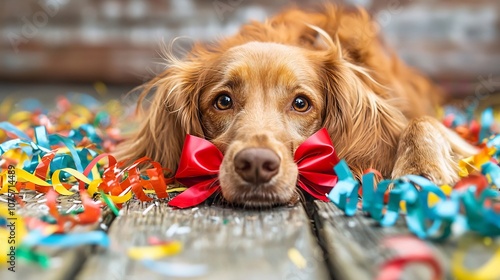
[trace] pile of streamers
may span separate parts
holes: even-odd
[[[182,191],[183,188],[168,189],[168,184],[172,182],[172,178],[167,178],[163,175],[168,172],[158,163],[146,158],[139,159],[129,166],[125,166],[109,154],[121,140],[122,133],[118,128],[128,114],[117,100],[102,104],[89,95],[74,94],[58,98],[54,110],[45,110],[38,100],[30,99],[21,101],[16,109],[14,99],[7,98],[0,106],[0,116],[7,121],[0,122],[0,195],[4,194],[2,201],[14,201],[22,207],[24,203],[19,194],[24,190],[30,190],[45,194],[47,214],[41,217],[20,217],[5,206],[0,204],[0,238],[5,241],[10,233],[6,226],[9,219],[16,220],[16,244],[20,244],[16,250],[16,256],[39,264],[43,267],[49,267],[49,257],[33,250],[34,246],[55,246],[62,247],[92,244],[107,247],[109,243],[106,233],[99,230],[75,233],[71,230],[76,226],[98,224],[104,204],[117,216],[122,205],[133,197],[142,201],[150,201],[154,198],[167,198],[170,191]],[[69,196],[77,194],[82,206],[63,213],[57,208],[57,196]],[[14,187],[9,183],[8,170],[15,170],[16,177]],[[169,252],[177,248],[178,244],[161,245],[163,249]],[[7,242],[0,242],[0,252],[7,252],[9,248]],[[0,253],[0,263],[7,263],[6,254]],[[144,171],[138,166],[151,166]]]
[[[409,231],[421,239],[441,241],[451,236],[466,236],[471,233],[481,236],[492,244],[491,238],[500,236],[500,167],[498,163],[500,159],[500,137],[493,109],[488,109],[482,112],[479,122],[473,119],[472,114],[464,113],[451,109],[444,119],[444,124],[459,133],[463,137],[480,148],[480,153],[459,161],[459,175],[462,179],[453,186],[439,186],[421,176],[409,175],[392,180],[379,179],[376,172],[370,171],[363,175],[361,183],[354,178],[345,161],[341,161],[334,169],[340,180],[328,195],[329,199],[349,216],[354,216],[359,209],[383,226],[392,226],[403,216]],[[500,275],[494,264],[500,262],[500,247],[489,262],[481,268],[474,272],[466,270],[463,265],[466,247],[471,247],[462,242],[453,259],[453,273],[459,279],[499,279]],[[358,203],[358,193],[362,196],[361,203]]]

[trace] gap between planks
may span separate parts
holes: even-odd
[[[91,256],[87,261],[83,269],[77,276],[77,280],[96,279],[165,279],[164,276],[151,271],[138,261],[134,261],[127,257],[127,248],[147,245],[148,237],[157,237],[161,239],[182,241],[184,248],[180,254],[165,258],[159,261],[177,265],[194,264],[206,267],[206,273],[189,279],[250,279],[269,280],[284,279],[288,280],[329,279],[328,271],[325,264],[322,250],[318,245],[311,229],[310,222],[302,205],[258,211],[227,208],[216,206],[203,206],[183,210],[168,208],[164,202],[143,203],[138,201],[130,201],[122,210],[122,214],[114,220],[109,230],[111,245],[108,251],[101,251]],[[290,249],[297,250],[306,261],[305,267],[299,267],[288,256]],[[166,279],[180,279],[174,276]]]

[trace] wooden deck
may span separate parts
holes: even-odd
[[[201,273],[193,279],[328,279],[328,273],[322,258],[322,253],[309,226],[309,220],[301,206],[274,209],[269,211],[251,211],[237,210],[215,206],[205,206],[184,210],[169,209],[163,202],[145,203],[133,201],[124,208],[124,215],[117,218],[111,225],[109,233],[112,243],[110,250],[93,255],[86,264],[77,279],[94,279],[102,277],[106,279],[137,279],[142,276],[151,279],[159,279],[163,277],[153,272],[140,263],[130,260],[124,251],[131,246],[144,246],[148,237],[156,237],[169,240],[180,240],[185,246],[181,253],[166,260],[171,265],[194,265]],[[308,263],[304,266],[294,264],[288,256],[290,250],[297,250]]]
[[[307,202],[307,208],[302,203],[292,207],[283,207],[260,211],[228,208],[216,205],[209,205],[183,210],[168,208],[164,200],[158,200],[148,203],[132,200],[125,205],[116,219],[110,211],[104,211],[100,223],[86,227],[77,227],[76,231],[100,229],[108,232],[111,244],[108,249],[91,246],[84,246],[68,249],[39,248],[51,256],[52,266],[46,270],[32,264],[20,263],[15,274],[3,268],[0,272],[0,279],[35,279],[39,280],[70,279],[86,280],[97,279],[257,279],[261,280],[272,279],[301,280],[306,279],[375,279],[381,264],[396,254],[380,245],[382,240],[388,236],[408,234],[403,221],[394,227],[383,228],[376,225],[374,221],[360,214],[354,217],[346,217],[333,203],[317,202]],[[180,241],[184,247],[179,254],[161,259],[160,265],[170,269],[167,275],[158,272],[147,263],[130,259],[126,252],[131,246],[145,246],[149,237]],[[446,279],[453,279],[450,270],[450,256],[456,247],[455,240],[450,240],[443,244],[429,243],[446,271]],[[24,216],[36,216],[43,212],[43,196],[28,192],[22,195],[27,204],[19,213]],[[419,265],[406,269],[404,279],[431,279],[431,271]],[[468,260],[467,267],[476,268],[486,262],[491,254],[484,250]],[[69,209],[77,198],[64,196],[59,203],[62,210]],[[191,274],[189,278],[182,277],[187,270]]]

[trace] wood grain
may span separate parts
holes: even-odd
[[[357,280],[370,279],[375,279],[381,265],[390,258],[394,257],[397,253],[382,246],[382,241],[387,237],[403,235],[411,235],[406,226],[404,219],[400,218],[394,227],[380,227],[376,221],[359,212],[354,217],[348,217],[338,208],[334,204],[316,201],[315,206],[315,212],[314,216],[320,241],[327,252],[329,266],[336,279],[353,279]],[[454,279],[451,270],[451,261],[452,255],[457,249],[457,237],[452,237],[442,243],[427,241],[436,258],[445,271],[445,279]],[[464,266],[468,269],[473,270],[478,268],[485,264],[492,256],[492,249],[500,243],[497,239],[497,245],[487,247],[478,243],[465,260]],[[404,279],[432,279],[431,271],[423,265],[412,264],[404,271]]]
[[[136,246],[147,245],[147,239],[152,236],[167,240],[177,240],[183,243],[182,253],[160,260],[173,264],[197,264],[206,266],[206,273],[199,277],[189,279],[287,279],[291,280],[308,279],[329,279],[321,248],[317,244],[310,228],[310,222],[302,206],[258,211],[225,208],[217,206],[205,206],[184,210],[175,210],[167,207],[163,202],[143,203],[131,200],[122,210],[122,214],[112,224],[109,231],[111,242],[110,250],[96,253],[87,262],[77,279],[160,279],[165,277],[146,268],[142,264],[127,257],[127,249]],[[306,267],[300,268],[287,256],[290,249],[298,250],[307,263]]]

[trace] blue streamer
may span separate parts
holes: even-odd
[[[345,212],[346,216],[351,216],[355,214],[357,206],[358,196],[358,188],[359,184],[354,178],[345,161],[341,160],[334,168],[339,180],[335,187],[331,191],[328,195],[328,198],[336,205]]]
[[[400,217],[400,203],[404,200],[406,207],[406,213],[405,218],[408,229],[418,237],[424,239],[443,240],[451,234],[453,223],[465,230],[471,230],[485,236],[500,236],[500,213],[494,211],[492,207],[486,207],[488,201],[492,203],[492,199],[500,196],[498,191],[490,188],[500,183],[500,167],[492,163],[487,163],[482,166],[482,173],[491,177],[490,187],[481,192],[480,196],[476,198],[476,186],[471,186],[464,192],[453,191],[449,198],[438,186],[426,178],[414,175],[408,175],[398,179],[381,181],[376,188],[374,184],[375,174],[371,173],[365,174],[362,179],[363,183],[362,193],[363,197],[362,210],[370,214],[373,219],[379,222],[381,226],[393,226]],[[335,172],[340,178],[337,184],[328,195],[328,198],[348,216],[355,215],[357,209],[355,201],[359,184],[348,168],[346,163],[342,160],[335,168]],[[441,200],[431,207],[428,203],[430,193],[438,196]],[[393,187],[389,192],[389,200],[387,205],[384,204],[384,196],[391,185]],[[465,211],[465,215],[460,213],[461,205]],[[418,185],[420,191],[416,190]]]
[[[34,230],[29,233],[23,240],[22,245],[30,247],[35,246],[47,246],[64,248],[80,246],[81,245],[98,245],[102,247],[109,247],[109,239],[107,235],[102,231],[94,231],[79,233],[54,234],[47,236],[43,235],[40,230]]]
[[[208,273],[208,268],[206,265],[196,264],[183,263],[173,262],[161,262],[149,260],[145,260],[141,262],[144,266],[153,271],[162,275],[170,277],[181,278],[187,278],[200,277]]]
[[[54,134],[49,136],[49,140],[51,145],[55,145],[61,143],[65,145],[69,150],[72,157],[71,158],[73,161],[76,167],[77,171],[81,172],[82,173],[84,169],[83,168],[80,157],[76,150],[75,144],[73,143],[75,142],[70,139],[62,136],[60,135]]]
[[[491,128],[494,122],[493,108],[486,108],[488,109],[484,110],[481,116],[481,128],[479,136],[479,140],[486,139],[490,137],[492,135]]]
[[[41,147],[45,148],[49,150],[51,149],[47,132],[45,126],[38,126],[34,128],[36,143]]]
[[[487,179],[489,176],[490,184],[495,186],[498,191],[500,188],[500,167],[497,165],[491,162],[486,162],[486,163],[482,165],[481,170],[483,175],[487,176]]]
[[[15,126],[12,124],[8,122],[0,122],[0,129],[7,131],[15,135],[19,138],[25,140],[31,140],[31,138],[26,134],[20,130]]]

